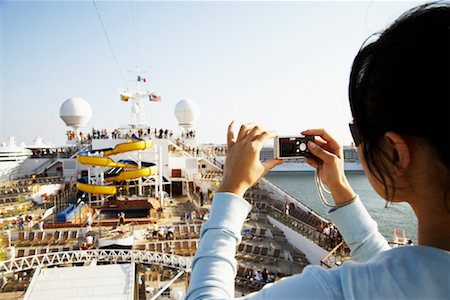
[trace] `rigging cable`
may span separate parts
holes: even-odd
[[[128,86],[122,71],[119,64],[118,60],[116,56],[110,40],[107,33],[103,22],[99,11],[95,2],[95,0],[92,0],[94,6],[98,16],[100,22],[104,33],[108,44],[110,48],[113,58],[116,64],[117,68],[124,83],[126,87]]]
[[[138,35],[136,23],[136,19],[134,1],[132,0],[130,0],[130,11],[132,23],[133,34],[135,42],[135,47],[137,64],[135,65],[139,66],[139,63],[142,62],[143,55],[142,54],[142,46],[139,39],[138,40]]]

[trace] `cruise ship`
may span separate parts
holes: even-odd
[[[144,124],[139,105],[146,93],[129,93],[128,100],[132,106],[132,125],[118,128],[111,132],[94,130],[84,134],[78,129],[87,123],[90,113],[89,103],[81,98],[72,98],[62,103],[59,116],[75,130],[67,132],[68,146],[37,152],[23,170],[24,176],[0,184],[0,223],[2,234],[0,258],[1,298],[16,299],[66,299],[70,298],[121,299],[182,299],[186,293],[192,259],[198,246],[201,226],[208,218],[212,197],[221,179],[226,148],[219,145],[201,145],[196,143],[195,124],[198,108],[193,100],[180,100],[174,108],[180,127],[180,134],[173,134],[171,130],[152,128]],[[344,260],[349,260],[348,249],[337,233],[334,237],[323,234],[321,228],[329,224],[328,220],[264,178],[243,196],[254,206],[242,229],[243,241],[237,248],[238,271],[236,278],[236,296],[246,295],[279,278],[301,272],[306,265],[315,264],[328,268],[339,267]],[[264,280],[254,279],[263,270],[267,276]],[[289,205],[289,214],[285,213],[285,205]]]
[[[17,146],[15,141],[15,137],[11,136],[8,141],[8,143],[2,143],[0,147],[0,182],[7,181],[11,179],[15,172],[18,168],[26,159],[32,155],[31,151],[23,145]]]

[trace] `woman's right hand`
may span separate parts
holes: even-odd
[[[300,132],[304,135],[311,135],[320,137],[321,138],[316,138],[315,143],[311,142],[308,143],[308,148],[310,151],[316,158],[308,158],[307,161],[310,165],[318,171],[320,179],[328,188],[332,194],[336,206],[341,206],[357,196],[356,195],[348,182],[344,172],[343,150],[340,144],[323,129],[311,129]]]

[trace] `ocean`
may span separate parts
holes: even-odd
[[[387,208],[385,208],[386,201],[379,196],[373,189],[364,173],[356,172],[352,173],[347,173],[347,177],[354,190],[359,196],[372,217],[378,224],[379,232],[389,241],[393,241],[393,232],[395,227],[405,230],[406,237],[410,239],[417,245],[417,233],[418,224],[417,219],[410,205],[406,203],[389,203]],[[321,215],[327,218],[327,213],[330,208],[324,206],[318,195],[314,179],[314,172],[270,172],[264,177]]]

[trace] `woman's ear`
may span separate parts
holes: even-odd
[[[404,138],[400,135],[394,132],[390,131],[384,134],[384,139],[386,143],[386,149],[385,149],[388,154],[392,164],[395,175],[403,175],[404,171],[407,170],[410,164],[410,150],[408,144]]]

